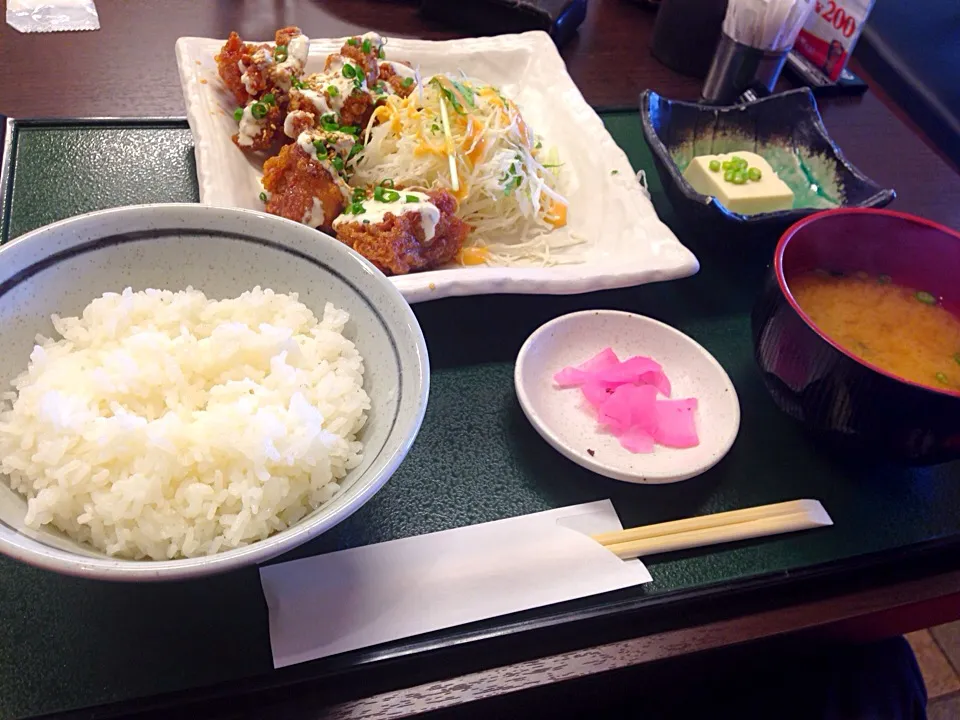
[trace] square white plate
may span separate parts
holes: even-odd
[[[391,278],[410,303],[449,296],[494,293],[569,294],[629,286],[690,276],[700,268],[697,260],[661,221],[637,181],[628,160],[571,79],[549,35],[539,32],[447,41],[425,41],[388,37],[387,58],[406,60],[427,74],[460,71],[495,85],[517,102],[528,124],[543,137],[545,146],[556,146],[563,164],[559,190],[569,199],[568,225],[556,231],[586,241],[572,250],[584,257],[582,263],[541,267],[454,267]],[[176,54],[190,125],[194,136],[200,199],[206,204],[262,210],[259,198],[263,156],[244,154],[230,140],[236,129],[232,114],[236,103],[218,79],[214,58],[224,40],[186,37],[177,40]],[[312,39],[307,72],[320,71],[327,56],[341,47],[345,39]]]

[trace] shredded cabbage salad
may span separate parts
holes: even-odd
[[[558,250],[580,241],[550,231],[566,225],[568,202],[557,189],[560,164],[556,150],[544,148],[542,140],[526,125],[516,104],[492,86],[470,78],[440,74],[418,83],[418,91],[405,98],[392,95],[375,111],[365,131],[365,147],[352,161],[352,185],[377,184],[389,178],[399,187],[431,189],[446,188],[459,199],[458,215],[473,227],[460,259],[465,264],[527,264],[548,265],[569,261],[555,255]]]

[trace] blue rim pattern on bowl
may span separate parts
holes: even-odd
[[[387,335],[397,373],[397,407],[389,421],[384,444],[351,488],[354,492],[340,494],[298,524],[256,543],[204,557],[159,561],[112,558],[82,545],[70,551],[45,544],[39,533],[0,522],[0,546],[5,554],[27,563],[66,574],[110,580],[147,581],[185,579],[263,562],[298,546],[346,519],[387,482],[411,447],[424,417],[429,389],[429,365],[425,341],[413,311],[389,280],[366,260],[338,242],[300,224],[253,211],[186,204],[122,207],[86,214],[37,229],[0,248],[0,269],[13,264],[12,273],[0,283],[0,299],[36,274],[71,259],[114,245],[147,242],[165,234],[218,236],[230,241],[246,242],[288,254],[300,262],[308,262],[351,289],[377,319],[379,328]],[[38,248],[43,238],[59,237],[52,254]],[[132,230],[98,233],[99,226],[116,227],[123,224],[134,226]],[[231,222],[251,230],[222,230],[215,226]],[[405,416],[403,438],[396,434],[400,417]],[[168,223],[151,223],[150,215],[162,216]],[[381,310],[385,309],[394,317],[390,321]],[[64,240],[63,230],[72,231]]]

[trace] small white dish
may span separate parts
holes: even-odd
[[[388,37],[387,57],[409,61],[426,76],[441,72],[462,72],[498,86],[519,105],[526,121],[542,135],[547,146],[556,146],[561,159],[561,189],[570,202],[567,227],[554,231],[559,240],[583,240],[569,250],[583,261],[551,266],[454,266],[390,278],[409,303],[455,296],[496,293],[571,294],[681,278],[697,273],[700,265],[695,257],[658,217],[648,196],[643,193],[628,159],[573,82],[552,39],[542,31],[490,37],[435,41]],[[189,122],[194,137],[200,201],[205,204],[260,210],[262,165],[267,156],[242,153],[233,143],[235,101],[220,82],[214,57],[225,40],[183,36],[176,42],[176,54]],[[319,71],[328,55],[341,47],[346,38],[312,38],[306,71]]]
[[[712,355],[689,337],[664,323],[635,314],[610,309],[578,312],[556,318],[537,329],[521,347],[515,368],[515,387],[523,411],[540,435],[561,454],[593,472],[621,481],[655,484],[676,482],[699,475],[715,465],[731,448],[739,429],[740,409],[736,391],[728,375]],[[635,355],[650,356],[660,364],[672,384],[673,398],[697,397],[699,403],[696,420],[700,444],[694,448],[678,449],[657,445],[651,454],[634,454],[622,447],[617,438],[601,429],[577,388],[559,389],[552,378],[563,367],[578,365],[610,346],[622,360]]]

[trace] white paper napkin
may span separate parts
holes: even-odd
[[[6,22],[19,32],[28,33],[55,32],[78,30],[96,30],[100,28],[98,14],[93,0],[7,0]]]
[[[467,623],[649,582],[652,578],[640,561],[622,561],[586,535],[623,529],[611,502],[607,500],[356,548],[261,568],[261,580],[269,611],[270,638],[276,668]]]

